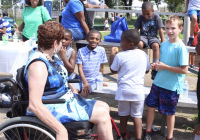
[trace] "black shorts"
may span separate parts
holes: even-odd
[[[144,48],[146,48],[150,47],[151,49],[151,45],[154,43],[158,43],[160,46],[160,42],[158,37],[144,36],[142,36],[141,34],[140,39],[144,44]]]

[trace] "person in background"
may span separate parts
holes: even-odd
[[[82,0],[63,0],[63,1],[66,5],[67,6],[63,9],[62,14],[61,24],[63,25],[65,29],[69,29],[72,32],[73,40],[74,41],[85,39],[85,38],[89,31],[92,26],[93,26],[91,21],[90,28],[87,22],[86,24],[86,21],[89,21],[89,18],[83,2]],[[80,49],[78,48],[82,48],[84,44],[78,43],[76,43],[77,51]]]
[[[118,16],[118,12],[117,14],[116,12],[115,21],[120,19],[119,14]]]
[[[12,38],[11,30],[11,26],[8,21],[2,18],[1,15],[3,14],[0,14],[0,40],[2,40],[2,36],[5,35],[9,36],[8,37],[8,38]]]
[[[122,15],[120,15],[120,18],[122,18]]]
[[[198,20],[196,19],[200,18],[200,1],[198,0],[186,0],[185,3],[185,11],[184,9],[183,13],[187,13],[187,14],[190,18],[191,19],[190,30],[190,35],[189,39],[187,43],[188,46],[192,46],[193,45],[194,37],[194,32],[196,23]]]
[[[83,97],[87,98],[90,93],[97,88],[97,82],[100,75],[100,71],[103,76],[104,65],[103,64],[107,62],[107,58],[106,56],[105,49],[99,45],[101,41],[101,34],[99,31],[95,30],[91,30],[88,34],[87,39],[88,45],[78,50],[76,64],[78,65],[78,69],[80,77],[81,82],[79,83],[75,83],[73,84],[76,89],[77,89],[77,93],[80,92],[82,92],[79,94]]]
[[[111,29],[109,29],[108,18],[105,18],[104,23],[104,27],[105,25],[104,30],[107,31]]]
[[[87,0],[87,2],[84,1],[86,9],[87,8],[101,8],[101,3],[97,0]],[[93,24],[94,26],[94,21],[95,11],[87,11],[89,17]],[[108,9],[108,7],[105,3],[104,5],[104,9]]]
[[[14,20],[15,19],[13,19],[9,17],[8,18],[8,14],[7,11],[4,11],[3,14],[3,19],[7,20],[11,26],[11,30],[12,36],[16,30],[17,33],[18,31],[18,26]],[[14,27],[15,25],[15,29]]]
[[[114,19],[114,15],[115,14],[111,13],[111,19],[110,17],[111,21],[111,27],[114,22],[116,20]]]
[[[189,66],[192,68],[196,69],[197,68],[195,64],[195,55],[197,54],[193,53],[190,52],[189,55]],[[195,26],[194,35],[194,40],[192,46],[194,46],[195,47],[197,43],[197,36],[200,31],[199,28],[198,21]]]
[[[130,134],[126,132],[127,122],[130,114],[134,122],[135,140],[141,140],[142,134],[142,117],[143,113],[145,96],[144,91],[144,76],[146,72],[150,70],[150,65],[147,54],[143,51],[139,49],[137,49],[137,46],[140,40],[139,32],[133,29],[131,29],[123,32],[121,36],[121,41],[120,45],[123,51],[123,52],[118,53],[117,49],[119,49],[117,47],[113,47],[110,54],[110,61],[109,63],[111,72],[114,74],[118,73],[118,78],[117,82],[118,88],[116,92],[115,100],[118,100],[118,114],[120,117],[120,132],[123,140],[127,140],[130,139],[131,135]]]
[[[51,20],[51,18],[48,11],[47,10],[43,5],[42,7],[43,1],[44,0],[26,0],[25,2],[28,6],[23,9],[22,16],[23,21],[21,25],[18,28],[19,31],[22,32],[22,40],[25,41],[29,40],[33,35],[34,33],[37,41],[37,34],[38,26],[48,21],[49,20]]]
[[[109,106],[105,102],[94,100],[86,100],[79,95],[72,92],[69,88],[67,80],[68,78],[67,71],[60,60],[53,56],[59,52],[62,47],[62,41],[64,38],[65,31],[63,26],[60,24],[52,21],[48,21],[38,27],[38,49],[36,48],[33,49],[24,70],[24,79],[26,87],[28,91],[29,97],[29,102],[28,107],[26,111],[26,115],[35,116],[55,131],[56,135],[56,140],[68,140],[68,134],[67,130],[63,125],[63,123],[71,122],[76,121],[88,121],[95,124],[97,127],[97,131],[99,139],[106,140],[113,140],[112,126],[110,121]],[[43,104],[42,99],[65,99],[65,103],[59,104]]]
[[[154,13],[154,11],[152,3],[148,1],[149,2],[144,2],[142,5],[142,15],[139,16],[136,21],[134,27],[135,25],[135,29],[139,31],[140,29],[140,36],[141,40],[138,45],[138,48],[142,49],[149,46],[153,51],[153,63],[158,62],[159,60],[159,55],[160,41],[158,37],[158,33],[159,33],[161,40],[162,43],[164,41],[164,37],[163,28],[164,26],[160,17],[158,14]],[[157,72],[154,68],[151,73],[151,78],[153,81],[155,77]]]
[[[180,93],[181,95],[183,91],[183,87],[185,76],[188,70],[188,49],[179,37],[179,32],[180,34],[183,28],[183,23],[181,19],[176,15],[170,15],[165,21],[165,28],[166,34],[170,39],[162,43],[160,49],[160,61],[151,64],[151,69],[156,69],[158,72],[153,82],[150,92],[147,97],[145,101],[146,105],[148,106],[147,110],[146,121],[146,130],[144,134],[144,140],[152,140],[154,132],[152,129],[152,125],[154,120],[155,114],[155,108],[158,108],[158,111],[162,114],[166,114],[166,118],[168,137],[167,135],[166,140],[174,140],[173,134],[175,121],[175,113]]]

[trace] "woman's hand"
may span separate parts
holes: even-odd
[[[68,133],[66,129],[57,133],[56,134],[56,140],[64,140],[68,139]]]

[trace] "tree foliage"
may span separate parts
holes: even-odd
[[[183,9],[181,7],[184,5],[185,1],[185,0],[164,0],[168,5],[168,10],[171,12],[175,12],[173,13],[180,12],[182,11],[179,11]]]

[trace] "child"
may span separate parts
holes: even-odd
[[[149,2],[144,2],[142,5],[142,15],[139,16],[136,21],[135,25],[134,25],[136,30],[140,30],[140,38],[141,40],[138,45],[138,48],[143,49],[141,48],[150,46],[152,48],[153,52],[153,61],[154,63],[159,61],[159,52],[160,42],[158,37],[157,35],[158,31],[162,42],[164,41],[164,35],[163,30],[162,28],[164,27],[162,22],[161,19],[158,14],[154,13],[153,7],[152,3],[148,1]],[[152,75],[151,79],[153,80],[155,77],[157,72],[156,70],[152,70]]]
[[[173,132],[175,121],[175,112],[179,97],[182,92],[185,75],[188,70],[188,51],[186,47],[178,36],[183,29],[182,25],[182,21],[179,17],[175,15],[169,16],[165,22],[166,35],[170,38],[168,41],[162,43],[160,49],[160,61],[152,64],[151,67],[152,69],[156,69],[158,72],[154,80],[150,93],[146,98],[145,102],[148,107],[147,112],[147,125],[144,140],[150,140],[153,134],[152,127],[153,122],[155,113],[155,108],[158,107],[158,111],[163,114],[167,114],[167,127],[168,135],[166,140],[173,140]]]
[[[195,53],[189,53],[189,66],[192,68],[196,68],[195,63],[194,65],[195,59]],[[197,42],[197,36],[200,30],[199,29],[198,22],[196,22],[194,33],[194,40],[192,46],[196,46]]]
[[[200,19],[200,1],[198,0],[186,0],[185,5],[185,11],[182,12],[185,13],[187,12],[188,16],[191,18],[190,31],[190,35],[189,40],[187,44],[188,46],[192,46],[194,39],[194,35],[195,25],[199,16]]]
[[[75,77],[75,73],[73,73],[75,68],[76,54],[75,50],[73,48],[72,50],[71,43],[73,42],[72,35],[71,31],[67,29],[65,29],[65,38],[62,43],[63,46],[59,52],[59,56],[68,72],[69,79],[74,79]]]
[[[105,18],[104,23],[105,26],[104,29],[106,31],[110,30],[109,29],[108,18]]]
[[[114,19],[114,15],[115,14],[111,13],[111,19],[110,17],[111,21],[111,27],[112,25],[113,24],[115,20]]]
[[[116,93],[115,100],[118,100],[118,113],[120,117],[120,132],[124,140],[130,138],[130,134],[126,132],[127,123],[129,116],[129,115],[133,118],[135,134],[135,139],[137,140],[141,139],[142,133],[142,119],[144,104],[144,100],[145,98],[143,86],[144,84],[144,78],[145,72],[149,70],[150,68],[150,64],[147,56],[146,53],[139,49],[137,49],[137,46],[140,40],[139,32],[136,30],[131,29],[129,30],[124,31],[121,37],[121,47],[124,52],[121,52],[116,55],[117,51],[116,47],[113,47],[111,51],[110,58],[110,69],[112,73],[117,73],[118,71],[118,88]]]
[[[76,64],[78,64],[78,69],[81,81],[79,84],[75,83],[74,86],[78,91],[81,91],[81,96],[87,98],[90,92],[91,93],[97,87],[96,83],[98,78],[99,75],[100,77],[100,71],[103,75],[103,63],[106,63],[107,61],[106,53],[104,48],[97,45],[101,42],[101,34],[99,31],[95,30],[91,30],[88,34],[88,35],[86,39],[87,40],[89,44],[85,47],[79,49],[77,56]]]

